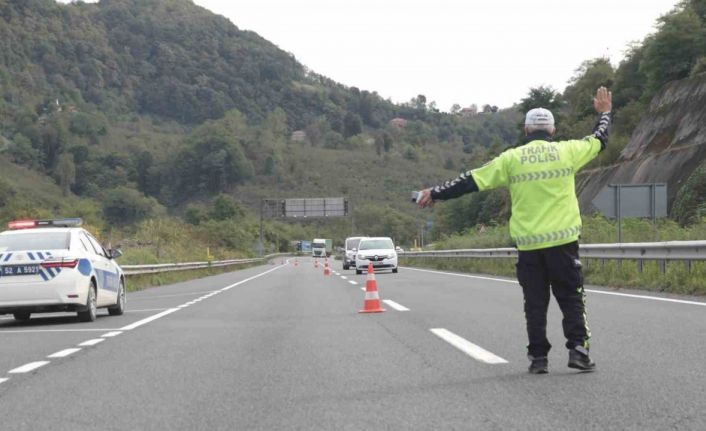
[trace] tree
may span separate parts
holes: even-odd
[[[392,148],[394,142],[392,136],[386,131],[385,130],[382,134],[383,144],[383,148],[386,153],[389,153]]]
[[[374,143],[376,151],[376,153],[379,157],[381,155],[384,147],[384,139],[382,135],[383,134],[376,134],[375,137]]]
[[[458,114],[460,111],[461,110],[461,106],[457,103],[456,103],[451,106],[450,111],[451,114]]]
[[[202,222],[208,219],[206,212],[201,206],[191,204],[186,207],[184,214],[184,220],[188,223],[192,225],[198,225]]]
[[[695,11],[686,3],[682,3],[679,7],[659,19],[659,31],[647,41],[643,60],[640,67],[647,77],[647,87],[651,94],[655,93],[661,86],[670,81],[688,77],[700,53],[704,49],[700,39],[704,33],[703,24]]]
[[[348,112],[344,119],[344,137],[347,138],[358,134],[362,132],[362,123],[361,119],[358,115],[354,113]]]
[[[523,114],[532,109],[541,107],[549,110],[556,114],[556,112],[562,106],[561,102],[560,95],[556,90],[549,86],[539,86],[541,87],[530,88],[528,95],[521,100],[519,107],[520,112]]]
[[[211,208],[208,214],[211,219],[221,221],[236,218],[241,218],[244,214],[235,201],[229,195],[219,194],[214,200]]]
[[[8,183],[4,180],[0,178],[0,207],[6,206],[15,195],[16,193],[13,187]]]
[[[523,116],[521,121],[518,125],[519,134],[517,138],[520,143],[524,138],[524,114],[528,111],[535,108],[544,108],[549,110],[552,112],[555,119],[555,124],[560,124],[562,103],[560,94],[550,86],[539,86],[541,87],[531,88],[527,96],[523,98],[518,106],[518,109]]]
[[[419,94],[416,98],[412,99],[413,105],[417,110],[426,111],[427,107],[426,102],[427,104],[427,99],[425,95],[421,94]]]
[[[27,137],[20,133],[18,133],[12,138],[12,142],[8,148],[8,152],[16,163],[27,166],[31,168],[38,168],[42,163],[42,154],[37,149],[33,147],[31,142]]]
[[[614,78],[614,71],[612,66],[607,58],[598,58],[596,59],[584,61],[576,71],[570,81],[570,85],[566,88],[563,94],[563,98],[570,108],[570,120],[576,121],[588,116],[593,116],[594,112],[592,101],[597,88],[604,86],[611,89]]]
[[[62,153],[59,157],[55,172],[59,184],[62,190],[63,196],[68,196],[71,191],[71,186],[75,184],[76,180],[76,168],[74,162],[73,155],[70,153]]]
[[[107,192],[103,202],[103,212],[104,216],[110,223],[118,225],[125,225],[134,224],[154,214],[156,209],[162,207],[152,198],[148,198],[136,190],[125,187],[118,187]]]

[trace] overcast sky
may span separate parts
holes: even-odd
[[[489,104],[507,107],[523,98],[531,87],[550,85],[562,91],[575,70],[584,60],[606,56],[617,66],[629,42],[641,40],[653,31],[656,19],[673,8],[678,0],[338,0],[195,0],[196,4],[227,17],[240,28],[254,31],[295,56],[299,61],[312,70],[346,85],[377,92],[384,97],[402,103],[421,93],[447,112],[455,102],[463,106]]]

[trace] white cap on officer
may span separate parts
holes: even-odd
[[[554,126],[554,118],[552,112],[542,107],[533,109],[527,112],[525,120],[525,126]]]

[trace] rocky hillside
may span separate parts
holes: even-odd
[[[706,74],[701,74],[696,76],[668,84],[652,99],[648,112],[642,118],[635,129],[628,144],[622,152],[618,162],[608,167],[583,172],[577,182],[582,210],[592,211],[591,201],[604,186],[615,183],[626,184],[634,184],[660,182],[668,184],[668,202],[670,210],[679,196],[684,185],[706,159],[706,78]]]

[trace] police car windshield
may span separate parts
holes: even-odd
[[[352,248],[357,248],[360,242],[360,239],[348,239],[346,243],[346,249],[349,250],[354,249]]]
[[[0,252],[27,251],[35,251],[69,249],[69,232],[24,232],[22,233],[4,234],[0,236]]]
[[[393,242],[389,239],[382,239],[378,240],[368,240],[360,242],[360,250],[383,249],[393,249]]]

